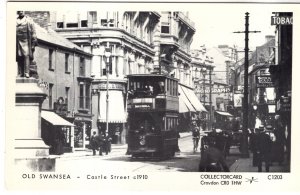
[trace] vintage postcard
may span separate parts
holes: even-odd
[[[7,190],[39,190],[158,191],[278,191],[300,191],[297,181],[299,175],[299,134],[297,122],[299,92],[297,88],[298,56],[300,4],[291,2],[225,2],[143,1],[137,2],[117,1],[7,1],[6,41],[5,142],[5,183]]]

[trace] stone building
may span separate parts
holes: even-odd
[[[64,143],[64,152],[76,149],[84,149],[89,143],[89,137],[91,129],[91,123],[92,119],[91,110],[91,75],[91,63],[92,55],[84,51],[79,47],[57,33],[48,26],[49,22],[49,12],[26,12],[35,22],[36,30],[38,41],[38,45],[35,50],[34,57],[37,68],[38,77],[39,81],[39,85],[47,95],[42,105],[42,133],[46,139],[54,139],[54,134],[62,132],[61,137]],[[46,133],[47,130],[52,131]],[[48,140],[44,142],[52,142]]]

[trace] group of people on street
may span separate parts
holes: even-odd
[[[110,136],[107,136],[106,137],[105,132],[100,132],[98,136],[95,130],[90,139],[90,146],[93,152],[93,155],[96,155],[96,151],[99,150],[99,155],[102,156],[104,151],[107,156],[110,151],[111,153],[111,140]]]
[[[259,128],[255,128],[255,132],[252,132],[250,136],[250,148],[253,154],[253,158],[252,165],[258,167],[258,172],[262,172],[262,165],[264,162],[265,166],[265,171],[269,173],[270,166],[274,161],[279,163],[277,164],[281,165],[283,163],[284,159],[284,149],[286,141],[284,128],[280,120],[280,115],[275,115],[274,131],[267,132],[265,127],[261,124]]]

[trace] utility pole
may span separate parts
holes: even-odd
[[[212,114],[213,116],[212,109],[212,81],[211,77],[212,73],[212,69],[210,69],[209,72],[209,105],[210,109],[209,113],[210,111],[209,124],[209,129],[212,130]]]
[[[243,107],[243,133],[241,147],[242,157],[245,158],[249,158],[248,143],[248,72],[249,62],[248,57],[249,49],[248,45],[249,39],[249,33],[257,33],[261,31],[249,31],[249,14],[247,11],[245,14],[245,31],[241,31],[235,32],[233,33],[245,33],[245,53],[244,72],[244,88]]]

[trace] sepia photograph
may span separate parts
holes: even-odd
[[[244,190],[300,190],[295,182],[299,176],[299,134],[297,130],[296,103],[292,102],[297,83],[296,66],[299,59],[296,41],[299,28],[292,18],[299,19],[300,4],[271,2],[225,2],[221,3],[149,1],[134,2],[94,1],[53,2],[49,1],[8,1],[6,5],[7,13],[6,29],[5,122],[5,177],[7,189],[79,189],[87,187],[99,190],[140,190],[213,191],[217,189]]]

